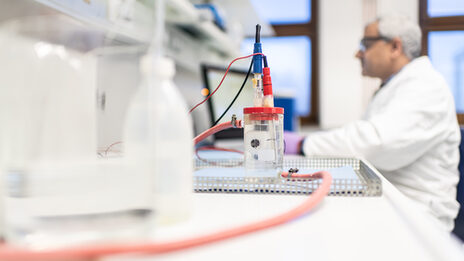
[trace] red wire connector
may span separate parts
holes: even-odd
[[[263,104],[264,107],[274,107],[274,103],[272,87],[272,82],[270,74],[270,68],[268,67],[267,58],[266,56],[263,56],[264,63],[263,74],[263,93],[264,97]]]
[[[270,73],[270,68],[268,67],[264,67],[263,70],[263,92],[264,96],[271,95],[273,95],[272,88],[272,83]]]

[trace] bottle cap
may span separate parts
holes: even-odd
[[[279,107],[247,107],[243,109],[244,114],[259,114],[263,113],[270,114],[282,114],[284,113],[284,109]]]

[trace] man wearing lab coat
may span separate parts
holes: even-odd
[[[382,79],[382,84],[370,103],[363,118],[339,128],[328,131],[311,134],[303,138],[293,133],[285,133],[286,153],[300,153],[307,156],[356,156],[365,158],[370,162],[394,185],[421,208],[440,221],[436,223],[448,230],[452,230],[459,207],[456,197],[456,188],[459,178],[458,170],[460,133],[457,121],[453,98],[443,77],[434,69],[426,56],[419,57],[421,48],[421,31],[417,24],[402,16],[388,16],[366,25],[360,49],[355,55],[361,62],[363,75]]]

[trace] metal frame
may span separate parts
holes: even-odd
[[[231,193],[266,194],[296,194],[301,195],[310,194],[319,187],[321,183],[320,179],[283,178],[273,177],[249,177],[245,176],[235,177],[205,176],[194,176],[194,191],[200,193]],[[284,160],[284,169],[293,168],[329,169],[347,166],[351,166],[358,176],[358,179],[333,179],[329,195],[334,196],[354,196],[361,197],[382,195],[382,185],[381,180],[373,169],[362,160],[354,158],[302,158],[304,159]],[[223,168],[238,167],[242,166],[243,160],[224,160],[214,160],[206,162],[200,160],[196,160],[196,170],[207,168],[213,168],[219,171]]]

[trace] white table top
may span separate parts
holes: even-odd
[[[434,260],[464,260],[464,247],[447,233],[437,229],[428,217],[417,209],[414,204],[382,177],[383,187],[383,195],[379,197],[327,197],[310,213],[291,222],[266,230],[208,245],[172,253],[149,257],[137,258],[137,260],[225,260],[337,260],[419,260],[423,261]],[[205,234],[259,220],[279,214],[296,206],[305,200],[306,196],[282,195],[236,194],[206,194],[196,193],[194,197],[194,210],[190,218],[184,222],[168,227],[157,228],[156,238],[160,240],[177,239]],[[134,256],[104,258],[106,260],[133,260]]]

